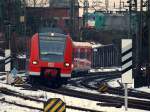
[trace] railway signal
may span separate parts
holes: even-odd
[[[121,57],[122,67],[122,83],[126,86],[124,87],[125,93],[125,100],[124,98],[125,104],[125,109],[127,112],[128,104],[128,84],[132,84],[133,83],[132,72],[132,66],[133,68],[132,63],[133,63],[132,60],[133,59],[132,56],[133,52],[132,54],[132,39],[122,39],[121,44],[122,48],[121,46],[121,53],[122,59]]]
[[[10,72],[11,70],[11,51],[12,50],[9,49],[5,50],[5,70],[6,72]]]
[[[133,80],[132,75],[132,70],[133,64],[132,66],[133,63],[132,58],[133,60],[132,54],[133,56],[132,49],[132,39],[122,39],[122,46],[121,55],[121,59],[122,63],[121,61],[122,65],[122,83],[132,83]]]

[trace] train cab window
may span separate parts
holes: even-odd
[[[39,42],[40,46],[40,58],[44,61],[57,62],[64,61],[64,52],[66,39],[65,38],[57,37],[46,37],[44,38],[40,38],[40,44]]]

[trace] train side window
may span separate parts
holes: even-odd
[[[76,51],[74,53],[74,57],[77,58],[79,56],[77,54],[79,53]]]
[[[80,58],[80,54],[81,56],[80,52],[80,48],[78,48],[77,51],[77,58]]]
[[[81,53],[80,51],[80,58],[82,59],[86,59],[87,57],[86,53],[84,52],[86,51],[82,51]]]
[[[85,59],[88,59],[88,55],[87,52],[88,54],[88,49],[85,49]]]
[[[87,55],[87,59],[90,60],[91,60],[91,51],[88,51]]]

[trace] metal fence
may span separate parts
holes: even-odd
[[[96,47],[93,48],[92,59],[92,68],[107,67],[115,67],[120,66],[120,60],[121,62],[120,57],[120,51],[115,45],[111,44],[112,45],[108,45]]]

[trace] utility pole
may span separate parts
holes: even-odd
[[[148,32],[148,59],[147,72],[146,77],[147,75],[147,84],[149,88],[150,86],[150,73],[149,75],[150,71],[150,0],[147,0],[148,4],[147,5],[147,18]]]
[[[127,2],[129,4],[129,35],[128,35],[128,38],[132,38],[132,36],[133,34],[136,34],[136,31],[133,31],[133,29],[132,28],[134,24],[132,23],[133,21],[132,21],[132,16],[137,14],[137,0],[129,0]],[[134,30],[135,30],[135,29]]]
[[[83,5],[83,25],[85,28],[85,23],[87,19],[88,10],[89,6],[89,4],[88,0],[84,0]]]
[[[121,11],[122,6],[121,8],[121,2],[123,1],[120,0],[119,5],[119,9],[120,13]]]
[[[70,28],[71,36],[74,37],[75,35],[74,31],[75,33],[75,0],[70,0]]]
[[[88,0],[84,0],[83,6],[84,4],[83,14],[89,13],[88,12],[89,4]]]
[[[128,38],[131,38],[132,35],[131,30],[132,30],[131,27],[131,13],[132,5],[131,4],[132,0],[128,0],[127,3],[129,3],[129,33]]]
[[[105,0],[106,11],[108,11],[109,5],[109,0]]]
[[[141,53],[142,49],[142,23],[143,25],[142,20],[142,6],[140,9],[141,12],[139,13],[138,14],[137,7],[137,0],[128,0],[129,6],[129,11],[130,25],[129,38],[132,38],[133,40],[133,58],[134,56],[133,61],[133,74],[135,81],[134,79],[135,83],[135,87],[138,87],[140,82],[141,74],[140,75],[141,71],[141,58],[142,54],[141,56],[142,51]],[[141,0],[141,4],[143,1],[144,0]]]
[[[142,45],[143,31],[143,0],[141,0],[140,3],[140,15],[139,28],[139,59],[142,55],[141,56],[142,53]],[[141,60],[141,59],[140,58],[140,60]],[[139,63],[140,63],[140,62],[139,61]]]
[[[138,15],[139,20],[138,21],[138,31],[136,35],[136,41],[135,39],[136,45],[136,49],[135,47],[136,51],[135,66],[136,68],[135,75],[136,79],[135,77],[136,82],[135,80],[135,86],[138,87],[140,83],[143,83],[139,81],[142,79],[140,79],[142,74],[141,75],[142,60],[142,44],[143,30],[143,0],[141,0],[140,3],[140,13]]]
[[[36,7],[36,2],[38,1],[34,0],[33,1],[33,6]]]

